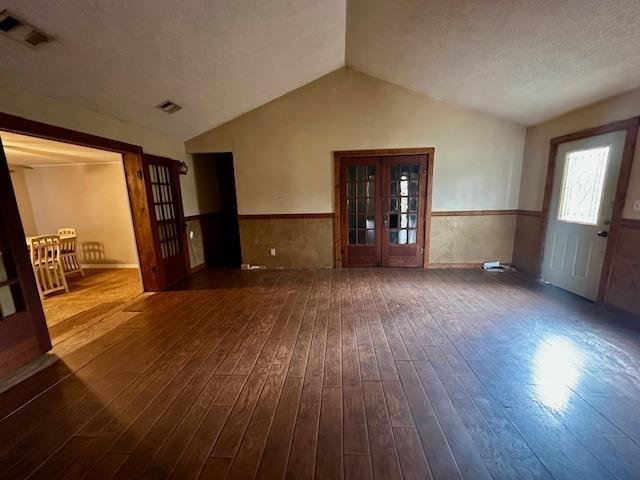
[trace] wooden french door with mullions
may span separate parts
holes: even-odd
[[[189,262],[187,241],[178,170],[179,162],[166,158],[145,154],[143,157],[148,200],[157,260],[159,270],[158,275],[161,289],[171,285],[185,278],[189,273]]]
[[[349,267],[372,267],[377,266],[400,267],[422,267],[424,262],[427,173],[427,155],[398,155],[394,156],[381,156],[343,157],[340,165],[341,233],[343,265]]]

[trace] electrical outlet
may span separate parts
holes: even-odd
[[[635,200],[633,204],[633,211],[640,211],[640,200]]]
[[[276,249],[274,248],[270,248],[270,255],[272,256],[276,256]]]

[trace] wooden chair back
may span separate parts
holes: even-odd
[[[64,271],[68,275],[75,273],[80,273],[84,278],[84,273],[79,261],[77,254],[77,233],[76,229],[66,227],[58,229],[58,235],[60,236],[61,252],[61,259]]]
[[[77,250],[77,236],[65,236],[64,238],[60,237],[61,252],[64,254],[72,253],[75,254]]]
[[[61,249],[63,253],[76,253],[77,235],[76,229],[72,228],[59,228],[58,231],[58,236],[66,238],[61,238]]]
[[[30,247],[31,260],[38,285],[42,296],[58,291],[63,290],[68,292],[68,288],[61,261],[61,250],[60,239],[58,235],[41,235],[43,236],[32,237]]]

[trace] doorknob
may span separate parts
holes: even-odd
[[[608,237],[608,231],[605,230],[597,232],[597,236],[605,238]]]

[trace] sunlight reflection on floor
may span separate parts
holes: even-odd
[[[535,386],[535,393],[544,405],[555,410],[564,410],[572,393],[572,389],[576,388],[580,383],[582,374],[581,370],[584,363],[584,356],[579,347],[572,341],[565,337],[554,335],[541,342],[534,355],[534,362],[533,382]]]

